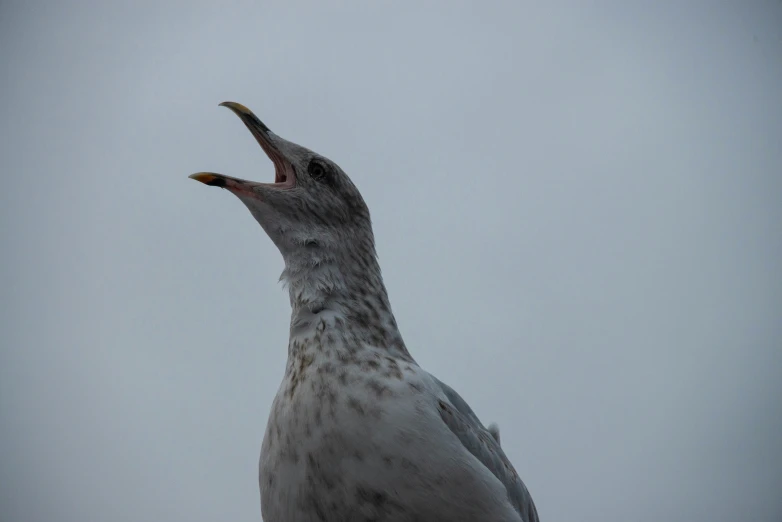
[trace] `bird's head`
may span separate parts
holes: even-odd
[[[229,190],[244,203],[278,248],[287,262],[304,251],[330,251],[350,249],[354,241],[367,240],[373,244],[369,211],[359,191],[338,165],[313,151],[283,139],[275,134],[245,106],[234,102],[226,102],[219,104],[232,110],[244,123],[276,167],[274,183],[261,183],[209,172],[196,173],[190,177],[205,184]]]

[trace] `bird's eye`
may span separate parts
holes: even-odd
[[[311,160],[308,166],[308,173],[313,180],[320,181],[326,181],[327,175],[326,167],[318,160]]]

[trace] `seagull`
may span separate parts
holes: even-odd
[[[274,183],[260,183],[205,171],[189,176],[205,184],[226,189],[241,200],[278,249],[286,263],[281,279],[289,291],[292,313],[285,373],[271,408],[258,462],[262,518],[267,522],[523,522],[538,522],[537,510],[529,492],[500,446],[498,426],[485,427],[459,393],[417,365],[404,343],[393,314],[378,262],[369,210],[356,186],[336,162],[276,135],[246,107],[236,102],[221,102],[243,121],[275,167]]]

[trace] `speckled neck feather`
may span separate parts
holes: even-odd
[[[319,349],[326,345],[339,346],[350,353],[359,350],[362,346],[387,347],[390,353],[412,360],[405,346],[393,315],[377,258],[372,231],[362,227],[310,235],[298,241],[299,247],[285,254],[286,267],[281,277],[288,288],[292,310],[289,351],[293,352],[304,340],[310,348]],[[341,338],[333,339],[337,332]]]

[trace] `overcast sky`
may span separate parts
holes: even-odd
[[[380,260],[396,316],[410,351],[421,365],[457,389],[485,422],[499,422],[506,451],[530,489],[543,521],[780,521],[782,505],[782,2],[748,2],[546,2],[378,2],[186,4],[50,2],[0,3],[1,343],[0,358],[0,518],[4,522],[259,521],[257,462],[269,408],[283,374],[290,309],[278,278],[284,265],[277,250],[237,198],[187,179],[188,174],[205,169],[257,180],[272,180],[273,167],[239,120],[217,103],[230,99],[248,105],[278,134],[326,155],[342,166],[362,191],[372,213]]]

